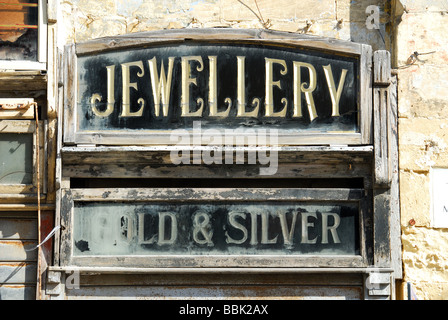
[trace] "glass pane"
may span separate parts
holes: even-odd
[[[79,202],[74,203],[73,252],[74,256],[107,255],[230,255],[359,255],[359,210],[358,203],[343,202],[269,202],[271,201],[236,203],[209,202],[163,203],[147,203],[135,204],[115,202]]]
[[[7,133],[5,134],[0,134],[0,185],[3,184],[32,184],[33,170],[33,134],[25,134]]]
[[[0,0],[0,60],[24,60],[37,61],[38,27],[38,0]]]

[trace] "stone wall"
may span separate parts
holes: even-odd
[[[395,48],[396,66],[398,70],[399,142],[400,190],[404,278],[404,282],[410,282],[414,288],[419,299],[448,299],[448,229],[432,228],[431,213],[431,182],[430,173],[432,168],[448,168],[448,42],[445,37],[448,32],[448,1],[413,0],[409,1],[396,1],[396,14],[402,18],[395,31]],[[414,63],[411,56],[414,52],[420,53]],[[406,296],[406,288],[402,287],[403,292]]]
[[[380,0],[360,0],[356,1],[344,0],[256,0],[179,0],[105,0],[101,1],[81,0],[60,0],[59,7],[60,27],[58,36],[60,45],[101,37],[143,31],[177,28],[196,28],[219,27],[242,28],[260,28],[265,27],[275,30],[314,34],[322,36],[367,43],[373,46],[374,50],[389,47],[390,40],[386,30],[390,14],[390,7]],[[379,9],[380,30],[366,28],[366,8],[370,5],[376,5]]]

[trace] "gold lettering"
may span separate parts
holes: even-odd
[[[193,238],[196,243],[201,244],[206,244],[209,246],[213,246],[214,244],[212,240],[213,233],[210,222],[210,217],[208,213],[200,211],[195,214],[193,222]],[[198,235],[201,234],[201,236]]]
[[[96,106],[96,102],[101,101],[102,97],[98,94],[94,94],[91,98],[92,110],[94,114],[100,117],[106,117],[110,115],[114,110],[115,98],[114,90],[115,80],[115,65],[111,65],[106,67],[107,71],[107,108],[103,111],[99,111]]]
[[[159,228],[158,245],[170,244],[174,244],[177,239],[178,233],[177,223],[177,219],[175,213],[169,212],[159,212]],[[165,223],[166,217],[169,217],[171,221],[171,235],[170,239],[165,239]]]
[[[259,98],[254,98],[252,105],[255,105],[254,111],[246,112],[245,84],[245,56],[237,56],[237,117],[258,117],[259,107]]]
[[[199,64],[196,71],[200,72],[204,69],[203,61],[201,56],[187,56],[182,58],[181,62],[182,76],[182,86],[181,109],[182,111],[181,116],[186,117],[202,117],[204,102],[202,98],[198,98],[197,103],[201,106],[194,112],[190,112],[190,84],[198,85],[197,84],[196,78],[191,78],[191,68],[190,61],[197,61]]]
[[[334,213],[322,213],[322,242],[320,243],[327,244],[328,244],[328,231],[330,231],[333,238],[334,243],[339,243],[341,242],[338,235],[336,230],[340,223],[340,217],[338,214]],[[334,223],[333,226],[329,227],[328,224],[328,216],[332,215],[334,219]]]
[[[278,212],[278,216],[279,216],[282,233],[284,239],[284,243],[288,245],[292,245],[293,243],[293,237],[295,229],[297,218],[298,212],[294,212],[290,230],[288,233],[288,228],[286,216],[286,212]]]
[[[246,218],[246,214],[243,212],[232,211],[228,213],[228,217],[230,225],[235,228],[238,229],[243,232],[243,237],[239,240],[232,239],[228,234],[227,230],[225,234],[226,236],[226,243],[239,244],[243,244],[248,238],[248,232],[246,228],[243,225],[236,221],[236,217],[240,217],[244,219]]]
[[[168,58],[168,74],[166,77],[163,61],[161,63],[160,78],[157,69],[157,60],[155,56],[154,58],[148,61],[149,66],[150,70],[151,82],[154,100],[154,106],[155,116],[159,116],[160,112],[160,102],[162,105],[163,116],[167,117],[168,115],[170,96],[171,84],[174,60],[173,56]]]
[[[302,91],[305,95],[305,96],[310,117],[310,121],[313,121],[317,116],[317,114],[312,93],[315,90],[317,82],[316,81],[316,71],[313,65],[307,63],[294,61],[293,65],[294,67],[294,78],[293,82],[294,92],[294,108],[293,117],[302,117],[301,98]],[[304,84],[301,81],[300,67],[306,67],[309,72],[309,83],[308,88],[305,88]]]
[[[267,212],[263,212],[261,215],[262,238],[261,241],[262,244],[273,244],[277,242],[278,235],[273,238],[274,239],[269,239],[268,236],[269,216],[270,214]]]
[[[94,114],[101,117],[104,116],[104,112],[108,111],[107,110],[107,109],[103,112],[98,111],[97,106],[96,108],[96,103],[101,101],[102,100],[102,96],[100,94],[96,93],[91,96],[90,103],[92,107],[92,110]]]
[[[329,65],[323,67],[329,90],[332,103],[332,116],[340,116],[339,109],[339,102],[342,92],[346,75],[348,70],[347,69],[343,69],[341,75],[337,89],[336,90],[332,71],[330,63]]]
[[[229,115],[231,104],[231,99],[226,97],[225,101],[228,106],[225,111],[218,112],[217,81],[217,56],[209,56],[210,67],[209,86],[209,103],[210,111],[209,115],[212,117],[226,117]]]
[[[258,214],[253,212],[250,213],[251,217],[251,237],[250,244],[252,245],[256,245],[258,244],[257,225]]]
[[[141,70],[136,74],[140,77],[143,77],[144,74],[143,63],[142,61],[136,61],[134,62],[124,63],[120,66],[122,66],[122,87],[123,85],[122,92],[123,92],[122,97],[123,100],[121,117],[138,117],[142,115],[144,107],[144,100],[141,98],[138,99],[138,103],[141,105],[138,111],[132,112],[130,110],[130,88],[134,88],[137,92],[138,87],[136,82],[130,82],[130,67],[134,66],[139,68]]]
[[[313,239],[309,239],[308,234],[308,228],[310,227],[314,227],[314,223],[312,222],[308,222],[308,217],[310,216],[316,219],[317,219],[317,214],[315,213],[309,213],[303,212],[301,213],[302,217],[302,232],[301,243],[311,244],[315,244],[317,241],[317,236]]]
[[[153,235],[149,240],[145,240],[145,214],[143,213],[139,213],[138,216],[138,243],[141,244],[152,244],[156,242],[156,235]]]
[[[287,73],[287,69],[286,62],[280,59],[275,59],[265,58],[266,66],[265,64],[266,74],[266,85],[265,112],[265,117],[285,117],[287,109],[287,98],[282,98],[282,102],[284,106],[282,110],[278,112],[274,112],[273,93],[273,87],[275,86],[281,89],[281,81],[273,81],[273,64],[279,64],[284,68],[280,72],[281,75],[285,75]]]

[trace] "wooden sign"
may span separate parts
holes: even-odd
[[[333,41],[333,46],[294,35],[282,33],[275,33],[265,40],[247,31],[231,31],[232,38],[222,31],[214,31],[213,37],[204,42],[203,32],[185,30],[180,33],[147,33],[136,43],[135,38],[117,37],[110,46],[110,39],[88,43],[74,45],[67,48],[67,73],[74,81],[67,87],[65,143],[121,144],[175,144],[169,135],[176,129],[192,130],[194,121],[200,121],[203,129],[233,130],[237,128],[278,129],[280,144],[359,144],[370,141],[369,126],[371,105],[368,92],[370,73],[368,66],[369,48],[358,44]]]
[[[66,265],[94,266],[199,267],[259,267],[326,266],[333,264],[342,267],[366,265],[366,250],[364,236],[368,227],[365,222],[368,216],[365,193],[359,189],[342,189],[330,191],[325,189],[243,188],[220,189],[214,188],[96,189],[72,189],[62,191],[61,222],[66,227],[61,234],[61,262]]]

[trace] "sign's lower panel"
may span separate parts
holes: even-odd
[[[99,287],[86,287],[75,290],[69,290],[67,293],[67,299],[121,299],[171,299],[175,300],[184,299],[188,300],[219,299],[254,299],[258,300],[263,299],[320,300],[324,299],[339,300],[360,300],[363,298],[361,286],[357,287],[337,286],[339,287],[305,286],[292,286],[286,287],[253,285],[233,287],[224,285],[220,286],[197,287],[191,286],[187,288],[183,287],[173,286],[166,287],[162,286],[151,286],[123,287],[119,286]]]
[[[74,226],[73,233],[73,256],[135,255],[175,255],[179,254],[196,255],[254,255],[300,255],[304,254],[323,255],[359,255],[359,211],[357,202],[326,202],[326,203],[250,201],[242,203],[197,202],[177,203],[147,203],[139,204],[108,202],[81,202],[75,202],[73,217]]]
[[[365,196],[361,189],[302,189],[274,188],[216,189],[198,188],[110,189],[75,189],[64,193],[62,211],[62,224],[69,227],[61,232],[61,266],[163,268],[226,268],[242,267],[267,268],[340,267],[348,268],[368,267],[365,245]]]

